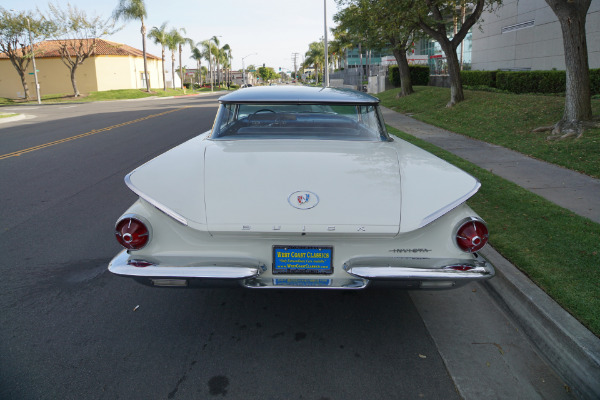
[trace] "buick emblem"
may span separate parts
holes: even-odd
[[[308,191],[299,191],[293,193],[289,195],[288,200],[289,204],[298,209],[309,209],[315,207],[319,202],[319,198],[315,193]]]

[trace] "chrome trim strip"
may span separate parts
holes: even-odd
[[[424,218],[419,226],[419,228],[427,225],[458,206],[466,201],[475,194],[476,194],[480,187],[481,187],[481,183],[477,180],[474,188],[469,192],[460,198],[451,203],[437,211]]]
[[[136,187],[133,184],[131,180],[131,175],[136,171],[133,171],[125,176],[124,180],[129,189],[133,191],[137,195],[144,200],[152,205],[159,210],[183,225],[188,226],[187,220],[182,216],[159,202],[149,197]]]
[[[224,259],[220,260],[216,259],[206,260],[191,260],[191,263],[185,263],[185,259],[180,263],[162,263],[152,260],[146,260],[154,265],[143,267],[136,267],[128,264],[129,258],[139,260],[141,258],[136,256],[131,256],[124,250],[112,259],[108,267],[109,271],[118,275],[132,277],[163,278],[193,278],[216,279],[231,279],[235,280],[251,278],[259,275],[262,268],[256,260],[233,259],[228,262]]]

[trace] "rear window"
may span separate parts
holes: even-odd
[[[270,138],[275,139],[310,139],[341,140],[386,141],[388,137],[377,105],[300,104],[243,104],[227,103],[220,106],[211,137],[215,139],[229,140]]]

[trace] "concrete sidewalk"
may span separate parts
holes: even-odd
[[[600,223],[600,180],[542,161],[529,157],[515,151],[499,146],[473,139],[430,125],[389,109],[382,107],[384,118],[387,124],[404,132],[431,143],[491,172],[541,196],[552,202],[577,214],[588,218],[595,222]]]
[[[600,399],[600,340],[563,309],[514,266],[493,249],[488,247],[481,252],[496,266],[496,277],[482,285],[498,303],[523,330],[537,349],[579,398]],[[435,127],[389,109],[382,107],[385,122],[391,126],[433,144],[547,199],[575,213],[600,223],[600,180],[542,161],[537,160],[514,151],[467,137]],[[452,346],[447,346],[446,352],[441,351],[442,356],[451,371],[455,357]],[[464,390],[468,393],[468,385]]]

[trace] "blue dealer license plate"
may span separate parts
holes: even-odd
[[[273,246],[273,274],[329,274],[333,273],[333,265],[332,261],[333,253],[333,247],[323,246]]]

